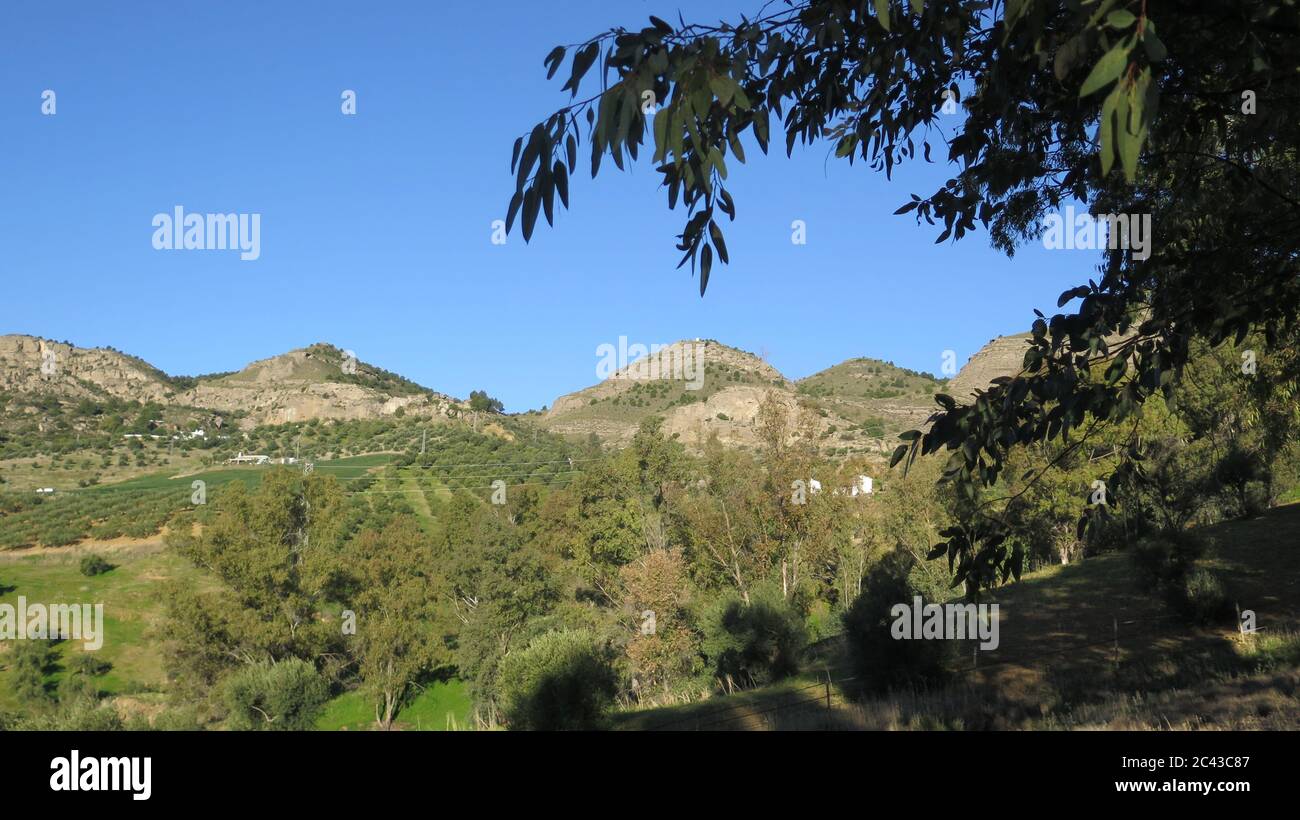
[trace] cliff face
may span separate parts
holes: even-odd
[[[246,385],[227,383],[202,384],[177,396],[177,403],[192,406],[246,412],[240,427],[306,421],[317,418],[342,420],[375,419],[393,415],[401,408],[409,415],[425,416],[446,415],[448,408],[456,403],[445,396],[388,396],[375,389],[347,383],[285,380],[277,382],[252,382]]]
[[[52,394],[74,398],[114,397],[129,400],[165,402],[171,390],[163,375],[138,360],[121,353],[105,349],[82,349],[70,344],[21,335],[0,336],[0,389],[11,392]]]
[[[947,393],[959,402],[965,402],[979,390],[985,390],[993,379],[1002,376],[1014,376],[1022,369],[1031,334],[1024,333],[995,338],[973,355],[948,385]]]

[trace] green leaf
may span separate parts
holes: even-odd
[[[1121,44],[1117,44],[1099,60],[1085,80],[1079,92],[1079,98],[1084,97],[1104,87],[1119,77],[1128,63],[1128,50]]]
[[[896,448],[892,455],[889,463],[889,467],[892,468],[906,456],[909,448],[907,444],[899,444]]]
[[[891,31],[891,26],[889,16],[890,12],[889,5],[889,0],[874,0],[874,6],[877,19],[886,31]]]
[[[571,90],[571,96],[576,96],[582,79],[585,74],[594,62],[599,53],[599,42],[592,42],[577,53],[573,59],[570,79],[566,83],[561,90]]]
[[[548,66],[547,80],[551,79],[558,69],[565,55],[565,48],[562,46],[556,46],[547,56],[544,61],[544,65]]]
[[[1086,40],[1078,34],[1070,39],[1058,49],[1054,62],[1054,73],[1058,80],[1064,80],[1070,70],[1079,59],[1083,57],[1087,50]]]
[[[524,193],[523,204],[523,218],[522,229],[525,242],[530,240],[539,211],[540,201],[536,188],[530,188]]]
[[[1149,60],[1154,63],[1163,61],[1167,56],[1167,50],[1164,44],[1155,33],[1153,26],[1149,26],[1144,30],[1143,37],[1143,45],[1145,49]]]
[[[702,298],[705,294],[712,265],[712,251],[708,244],[704,244],[701,250],[700,259],[700,294]]]
[[[1126,29],[1135,23],[1136,17],[1131,12],[1125,9],[1118,9],[1109,13],[1106,18],[1107,24],[1116,29]]]
[[[737,87],[734,81],[727,77],[722,75],[718,75],[711,78],[709,82],[710,89],[724,107],[729,106]]]
[[[1122,94],[1122,87],[1117,84],[1103,103],[1099,133],[1102,173],[1103,177],[1109,174],[1116,153],[1114,143],[1114,130],[1113,126],[1117,104]]]
[[[729,259],[723,235],[721,231],[713,220],[710,220],[709,225],[710,236],[714,246],[717,248],[718,256],[724,264],[729,264]]]
[[[509,204],[506,221],[506,233],[510,231],[519,209],[523,201],[523,196],[520,191],[516,191],[512,197]]]
[[[568,192],[568,177],[567,170],[563,163],[557,160],[554,165],[552,173],[554,180],[556,189],[562,203],[566,209],[569,207]]]
[[[662,106],[656,114],[653,123],[654,137],[656,149],[654,159],[657,163],[666,159],[669,146],[667,136],[671,117],[669,106]]]

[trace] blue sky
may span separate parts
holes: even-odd
[[[554,230],[541,223],[530,246],[515,232],[504,247],[491,244],[491,221],[502,217],[514,184],[508,166],[513,139],[567,100],[541,66],[547,51],[616,25],[645,26],[647,14],[709,21],[755,10],[762,2],[661,2],[657,0],[504,3],[505,14],[476,3],[318,2],[7,2],[0,11],[0,333],[30,333],[87,346],[115,346],[177,375],[222,371],[320,340],[355,351],[358,357],[454,396],[483,388],[518,412],[595,382],[596,346],[624,337],[647,344],[704,336],[759,353],[789,377],[800,378],[853,356],[872,356],[937,374],[947,349],[962,363],[992,337],[1027,329],[1035,307],[1049,312],[1060,292],[1090,277],[1096,256],[1026,247],[1011,261],[989,247],[985,232],[936,247],[937,230],[891,214],[912,192],[927,193],[953,172],[942,165],[904,167],[891,182],[862,165],[833,160],[825,144],[732,164],[729,184],[740,213],[726,231],[733,264],[715,267],[705,298],[672,247],[685,212],[671,212],[647,162],[620,174],[608,160],[594,183],[584,174],[571,185],[572,211],[559,211]],[[152,218],[178,204],[193,212],[261,213],[261,258],[242,262],[237,252],[154,250]],[[356,116],[339,111],[344,88],[357,92]],[[792,245],[790,223],[807,223],[807,245]],[[43,90],[56,91],[57,114],[41,115]]]

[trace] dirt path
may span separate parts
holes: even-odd
[[[70,545],[56,547],[40,546],[20,548],[0,551],[0,562],[13,561],[35,557],[58,557],[79,558],[88,554],[127,556],[145,555],[160,552],[165,548],[164,540],[166,528],[159,534],[145,538],[133,538],[123,537],[105,540],[86,540]]]

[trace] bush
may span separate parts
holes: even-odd
[[[227,677],[223,691],[225,703],[229,711],[228,727],[237,730],[267,730],[298,731],[311,729],[329,696],[329,686],[310,663],[294,658],[282,662],[247,666]]]
[[[80,572],[84,575],[90,577],[105,573],[113,569],[112,565],[99,555],[91,554],[82,558],[80,564]]]
[[[1200,625],[1206,625],[1225,619],[1232,611],[1226,590],[1218,575],[1208,569],[1198,568],[1188,573],[1180,582],[1169,587],[1168,596],[1171,606],[1193,622]]]
[[[531,641],[525,649],[506,655],[500,663],[499,684],[502,711],[511,729],[526,730],[565,730],[590,729],[599,726],[614,697],[617,682],[608,651],[589,630],[558,630],[545,633]]]
[[[1187,531],[1174,531],[1143,539],[1136,544],[1133,553],[1136,579],[1140,588],[1149,591],[1161,591],[1171,609],[1196,624],[1205,625],[1227,617],[1231,610],[1228,595],[1220,578],[1211,570],[1196,567],[1196,563],[1205,551],[1206,545],[1201,537]]]
[[[48,641],[38,640],[19,640],[14,642],[9,654],[10,677],[9,686],[19,701],[31,704],[46,704],[50,698],[45,682],[45,676],[53,667],[55,660],[51,645]]]
[[[72,706],[39,714],[19,716],[9,728],[14,730],[31,731],[60,731],[93,732],[119,731],[125,728],[123,721],[112,706],[88,700],[78,700]]]
[[[706,609],[702,619],[703,640],[702,649],[719,679],[727,679],[746,686],[762,685],[797,673],[802,653],[807,644],[807,633],[802,615],[775,593],[761,591],[752,595],[748,605],[735,593],[723,597]]]
[[[1206,545],[1201,536],[1185,531],[1169,531],[1140,539],[1134,546],[1132,557],[1136,580],[1140,589],[1148,591],[1176,586],[1190,573],[1196,562],[1204,553]]]
[[[941,603],[936,598],[928,597],[915,571],[916,559],[908,552],[901,549],[888,555],[869,572],[861,593],[843,615],[848,663],[858,690],[879,692],[894,688],[940,682],[946,677],[952,642],[941,640],[896,640],[890,632],[894,619],[890,609],[899,604],[911,605],[916,594],[931,603]]]

